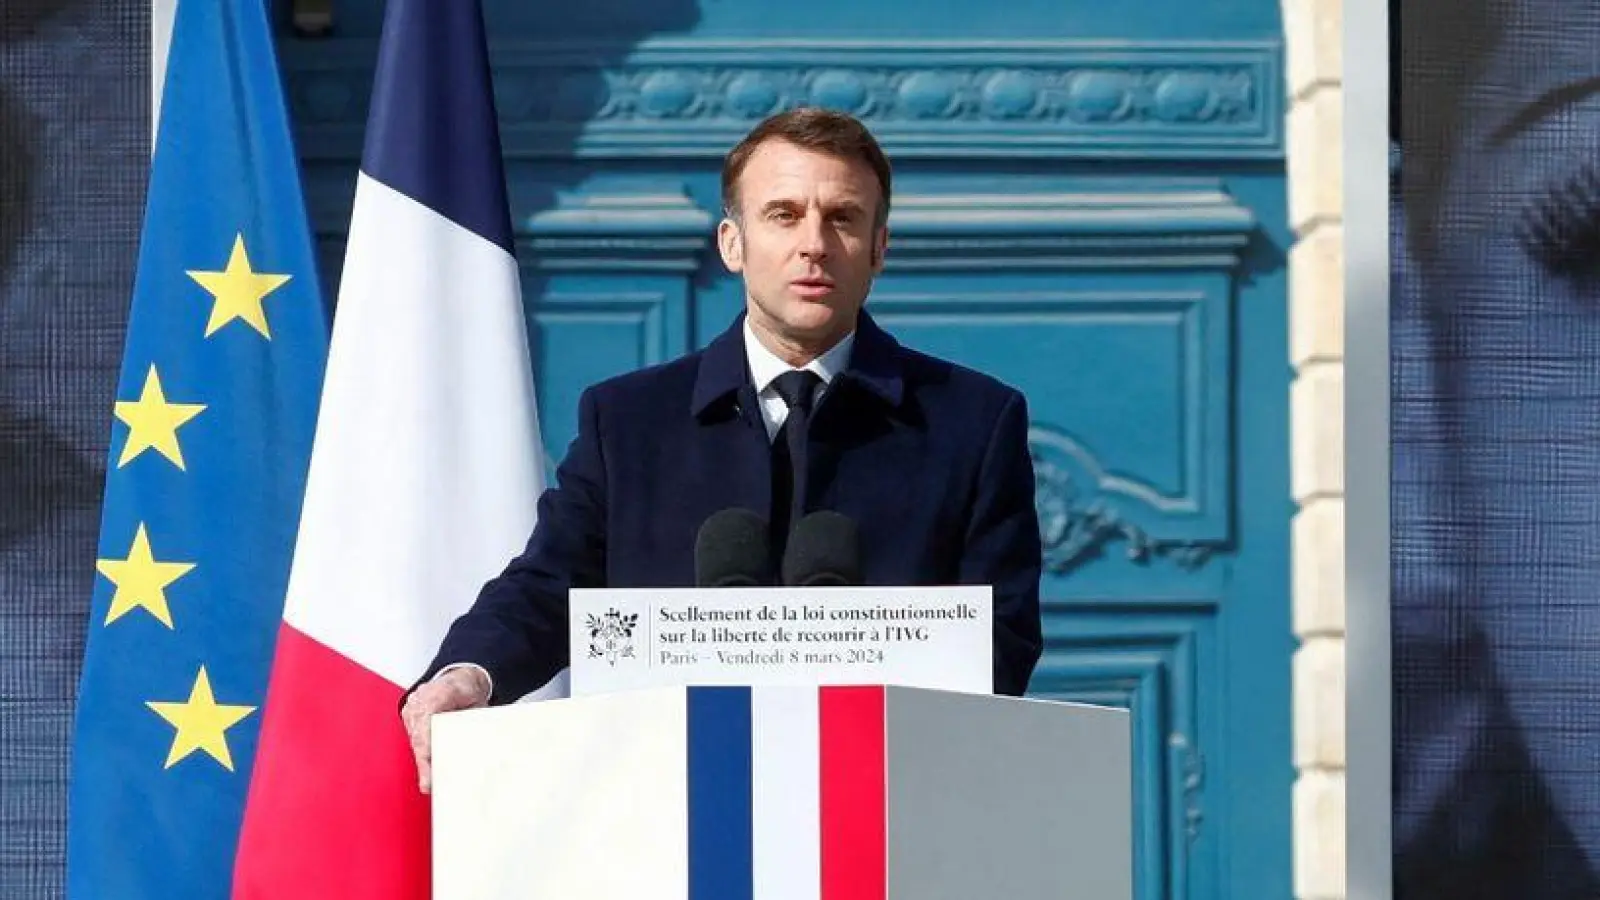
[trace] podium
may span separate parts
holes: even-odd
[[[443,714],[433,724],[434,899],[445,900],[1132,900],[1133,796],[1129,715],[1122,709],[913,687],[909,686],[670,686]]]

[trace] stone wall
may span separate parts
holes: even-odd
[[[1298,507],[1293,527],[1293,621],[1298,644],[1293,667],[1294,762],[1298,773],[1293,796],[1294,889],[1298,900],[1342,900],[1345,896],[1345,764],[1343,394],[1343,280],[1341,0],[1285,0],[1283,10],[1287,44],[1289,213],[1296,240],[1290,252],[1291,360],[1296,372],[1291,397],[1293,495]]]

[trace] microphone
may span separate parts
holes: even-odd
[[[770,541],[767,521],[755,512],[741,508],[729,508],[716,512],[707,518],[698,532],[695,548],[696,585],[700,587],[748,587],[759,586],[770,582]]]
[[[852,519],[833,511],[817,511],[802,518],[795,526],[789,538],[781,568],[784,585],[802,587],[853,586],[862,583],[858,527]]]

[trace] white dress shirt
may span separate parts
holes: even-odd
[[[774,385],[776,378],[794,369],[759,342],[747,317],[743,326],[746,354],[769,440],[773,440],[787,417],[788,407]],[[828,387],[835,376],[843,370],[848,362],[855,335],[853,331],[832,348],[803,367],[817,374],[822,379],[817,389],[817,397]]]

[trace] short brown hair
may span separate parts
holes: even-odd
[[[800,148],[823,153],[843,159],[854,159],[867,163],[877,178],[881,196],[876,218],[879,227],[887,223],[891,194],[891,169],[889,160],[872,134],[859,120],[847,114],[815,107],[799,107],[772,115],[757,125],[726,157],[722,171],[721,183],[723,207],[726,215],[737,220],[739,212],[739,180],[750,157],[760,145],[770,140],[781,140]]]

